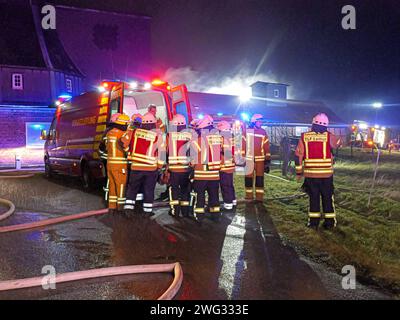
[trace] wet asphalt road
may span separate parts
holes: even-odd
[[[282,242],[264,206],[260,204],[248,203],[239,205],[236,213],[225,214],[218,223],[207,218],[200,226],[195,220],[169,217],[166,208],[157,209],[153,217],[140,215],[130,218],[120,215],[106,215],[33,230],[0,235],[0,280],[39,276],[44,265],[53,265],[58,273],[113,266],[181,262],[184,274],[184,282],[176,299],[273,299],[388,298],[384,294],[365,288],[349,296],[340,288],[340,280],[319,265],[315,267]],[[172,274],[146,274],[90,280],[57,285],[57,290],[44,290],[40,288],[24,289],[0,293],[0,299],[154,299],[163,293],[172,281]],[[85,205],[85,210],[103,208],[100,194],[87,194],[77,188],[62,181],[50,182],[41,177],[16,182],[19,187],[33,185],[40,186],[43,191],[49,187],[57,198],[59,192],[68,194],[67,208],[71,209],[75,200],[80,204],[82,197],[90,199]],[[27,203],[22,203],[17,213],[6,221],[0,222],[0,226],[21,223],[58,216],[63,210],[59,208],[59,213],[37,213],[27,209]],[[43,198],[41,202],[45,211],[47,199]],[[80,212],[80,205],[68,213]]]

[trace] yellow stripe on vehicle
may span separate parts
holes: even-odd
[[[96,128],[96,132],[104,132],[106,129],[106,125],[98,125]]]

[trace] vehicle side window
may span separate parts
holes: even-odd
[[[121,101],[121,97],[119,97],[111,101],[110,106],[110,116],[112,116],[114,114],[119,112],[120,108]]]
[[[56,121],[55,117],[52,122],[48,133],[48,137],[46,138],[50,139],[54,139],[55,137],[55,130],[56,132],[55,127]]]

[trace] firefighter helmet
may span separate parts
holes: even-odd
[[[142,117],[142,124],[156,124],[156,120],[157,121],[155,117],[152,113],[148,112]]]
[[[254,114],[251,119],[251,123],[256,123],[254,122],[260,121],[264,118],[263,117],[261,114]]]
[[[125,114],[119,114],[115,121],[113,122],[120,125],[126,125],[128,124],[130,120],[129,116],[128,116]]]
[[[142,122],[142,118],[143,118],[141,114],[137,113],[135,115],[134,113],[131,117],[131,121],[136,122]]]
[[[329,125],[329,121],[328,116],[324,113],[320,113],[313,117],[312,123],[315,124],[324,126],[328,126]]]
[[[193,128],[197,128],[197,127],[199,120],[200,119],[194,119],[190,122],[190,126]]]
[[[122,113],[114,113],[116,114],[112,114],[110,118],[110,123],[115,123],[118,118],[121,114]]]
[[[211,116],[207,114],[208,115],[204,115],[203,119],[200,119],[197,123],[197,129],[202,129],[207,127],[213,125],[213,121],[214,121],[212,117]]]
[[[230,123],[226,121],[220,121],[217,125],[218,130],[223,131],[229,131],[231,128]]]
[[[185,116],[184,116],[180,114],[175,114],[170,123],[172,124],[170,125],[177,126],[186,126],[186,120]]]

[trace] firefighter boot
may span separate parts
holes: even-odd
[[[336,225],[336,220],[333,218],[325,218],[324,220],[323,227],[325,230],[329,230],[334,228]]]
[[[309,218],[307,226],[308,227],[317,231],[319,226],[320,220],[320,218]]]
[[[245,199],[248,200],[254,200],[253,182],[253,178],[251,177],[245,177]]]

